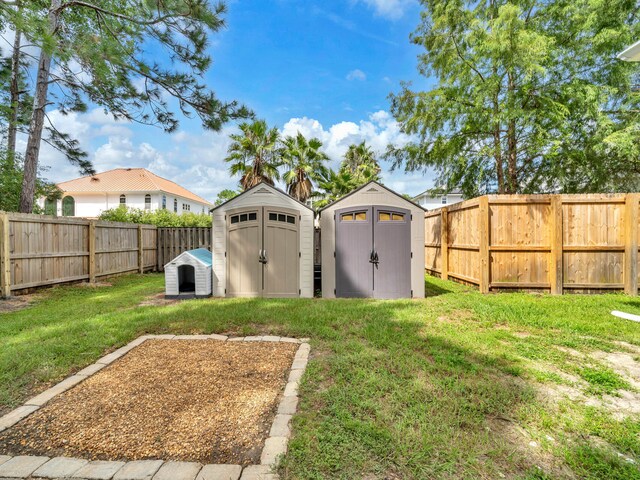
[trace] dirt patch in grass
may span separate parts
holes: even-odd
[[[606,410],[617,420],[640,414],[640,363],[637,356],[629,352],[631,345],[623,342],[616,342],[620,347],[624,347],[628,351],[611,351],[607,352],[598,350],[584,353],[568,347],[556,346],[557,349],[567,354],[574,365],[573,369],[579,377],[574,376],[572,382],[562,385],[556,385],[545,383],[537,386],[542,396],[555,401],[567,399]]]
[[[60,455],[103,460],[134,460],[155,458],[210,463],[252,464],[257,463],[298,345],[278,342],[223,342],[212,340],[152,340],[144,343],[114,363],[67,392],[56,397],[43,408],[0,435],[0,452],[14,454]]]
[[[509,455],[508,460],[504,465],[504,470],[502,478],[509,477],[516,477],[520,478],[520,474],[525,471],[539,471],[554,478],[562,478],[571,479],[576,478],[569,468],[559,459],[532,438],[524,429],[511,419],[500,417],[488,418],[488,428],[492,435],[499,437],[509,446],[511,451],[519,455]],[[551,437],[547,437],[546,442],[556,442]]]
[[[24,294],[26,295],[14,296],[5,299],[0,298],[0,314],[5,313],[14,312],[28,307],[41,296],[37,294]]]
[[[138,306],[164,306],[176,303],[180,300],[176,299],[169,299],[165,298],[165,293],[159,293],[148,297],[144,301],[140,302]]]
[[[456,325],[460,325],[470,321],[476,321],[475,314],[473,311],[466,309],[458,309],[436,318],[440,322],[448,323]]]

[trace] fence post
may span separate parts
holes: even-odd
[[[480,238],[479,237],[480,270],[479,289],[481,293],[488,293],[490,288],[490,255],[489,251],[490,213],[488,199],[486,195],[479,198],[479,216]]]
[[[140,274],[144,273],[144,253],[143,234],[142,225],[138,224],[137,228],[138,250],[138,270]]]
[[[9,217],[7,213],[2,213],[0,216],[0,296],[5,297],[9,297],[11,292],[10,263],[10,232]]]
[[[625,200],[625,244],[624,267],[624,284],[625,292],[629,295],[638,295],[638,212],[640,195],[636,193],[632,194],[627,194]]]
[[[448,240],[448,212],[447,207],[442,207],[441,212],[441,242],[440,246],[441,250],[441,278],[448,281]]]
[[[88,236],[89,246],[89,283],[95,283],[95,261],[96,247],[95,249],[96,241],[96,220],[90,220],[89,225],[89,232]]]
[[[551,201],[550,220],[549,224],[551,230],[549,235],[550,239],[549,275],[550,293],[554,295],[561,295],[563,292],[563,218],[562,199],[561,195],[551,195]]]

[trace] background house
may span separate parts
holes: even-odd
[[[50,201],[43,198],[39,200],[40,206],[44,208],[46,214],[64,216],[96,218],[104,211],[123,205],[132,208],[151,210],[166,209],[181,214],[186,212],[207,213],[213,204],[175,183],[159,176],[143,168],[120,168],[56,184],[63,192],[63,199]]]
[[[463,196],[461,190],[454,190],[448,194],[436,195],[432,195],[429,190],[427,190],[412,198],[412,200],[424,208],[430,210],[457,203],[463,201]]]

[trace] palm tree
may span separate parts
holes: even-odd
[[[381,168],[372,149],[364,141],[359,144],[351,144],[344,156],[341,166],[341,171],[347,171],[351,173],[358,185],[364,184],[370,181],[379,181]]]
[[[262,182],[273,185],[275,180],[280,178],[278,170],[279,160],[277,153],[277,147],[280,136],[277,128],[269,128],[265,120],[257,120],[251,123],[243,122],[239,126],[242,133],[230,135],[232,142],[228,150],[228,155],[224,161],[231,163],[229,170],[232,175],[241,174],[240,184],[244,191]]]
[[[283,163],[286,169],[283,178],[287,186],[288,193],[295,198],[302,202],[306,202],[312,194],[313,188],[313,183],[319,180],[326,169],[324,163],[328,158],[327,154],[320,150],[322,143],[319,139],[315,138],[308,140],[299,131],[295,137],[289,136],[285,138],[282,145],[281,152]]]
[[[358,186],[352,174],[347,169],[342,169],[337,172],[332,169],[325,169],[318,180],[318,186],[319,190],[312,195],[315,198],[314,205],[317,209],[322,208],[331,203],[346,195],[352,191]]]

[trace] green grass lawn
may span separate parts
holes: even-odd
[[[167,306],[137,306],[145,298],[163,290],[164,276],[153,275],[116,278],[111,287],[63,287],[49,290],[27,309],[0,315],[0,406],[4,411],[143,333],[228,333],[245,335],[262,333],[311,338],[312,356],[301,387],[301,401],[288,454],[280,466],[283,478],[335,479],[458,478],[640,478],[640,415],[632,410],[640,397],[638,383],[611,359],[626,358],[632,367],[640,365],[640,325],[610,316],[613,308],[640,314],[640,300],[620,295],[554,297],[519,293],[486,295],[453,283],[427,277],[427,299],[390,301],[358,300],[211,299],[187,301]]]

